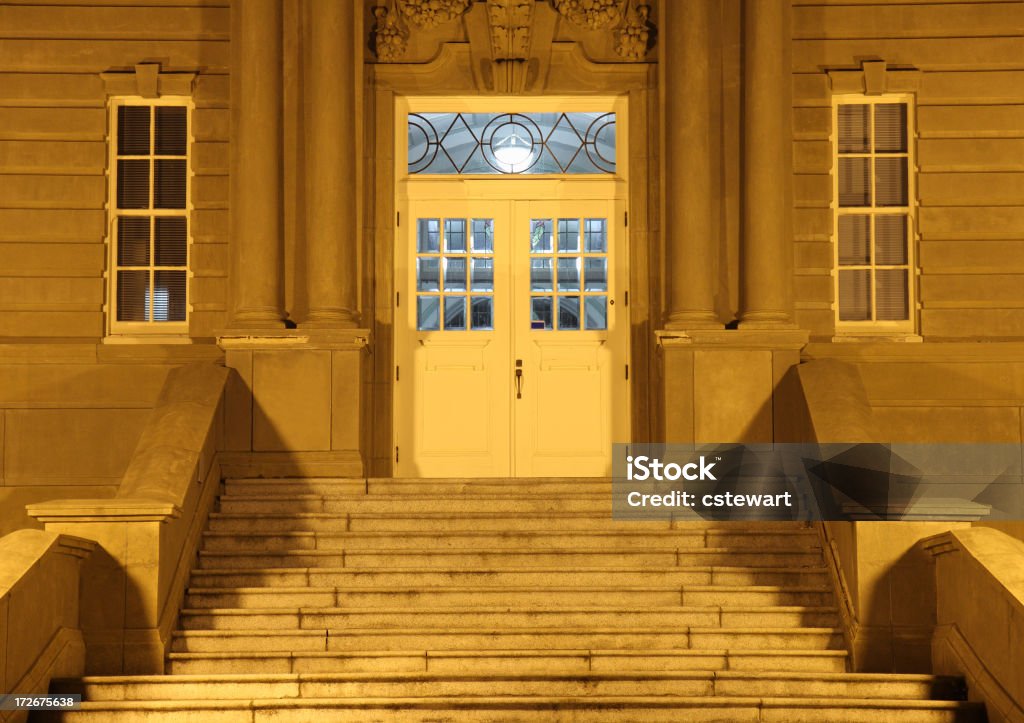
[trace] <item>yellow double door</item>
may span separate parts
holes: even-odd
[[[629,440],[628,307],[624,203],[614,200],[419,199],[404,203],[396,248],[395,387],[396,477],[521,477],[610,476],[612,442]]]

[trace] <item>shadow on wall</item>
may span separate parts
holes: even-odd
[[[367,363],[366,334],[357,330],[307,336],[301,330],[278,343],[252,343],[245,337],[221,340],[226,352],[226,365],[237,372],[229,381],[226,393],[224,428],[225,445],[222,460],[225,477],[271,477],[362,476],[364,472],[362,452],[363,447],[361,418],[365,396],[362,386],[362,365]]]
[[[932,668],[931,642],[936,620],[935,572],[933,558],[919,545],[921,539],[955,528],[970,527],[968,522],[891,521],[822,522],[821,527],[827,563],[831,569],[855,670],[861,672],[930,672]],[[837,359],[810,360],[789,370],[781,382],[777,395],[782,413],[775,416],[786,424],[781,431],[783,441],[825,443],[891,442],[879,437],[877,421],[858,368]]]
[[[4,349],[0,363],[0,536],[21,528],[43,527],[23,512],[26,504],[66,498],[113,498],[172,365],[165,363],[121,363],[99,359],[95,346],[76,346],[49,352],[50,356],[40,358],[40,352]],[[123,353],[100,350],[104,356]]]
[[[209,511],[220,486],[219,450],[222,446],[224,391],[229,372],[216,363],[200,362],[177,367],[169,373],[114,498],[105,499],[59,499],[30,505],[27,513],[45,525],[47,531],[71,535],[97,542],[97,551],[86,561],[81,588],[81,620],[86,649],[86,672],[101,674],[160,673],[163,662]]]

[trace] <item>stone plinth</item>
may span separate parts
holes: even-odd
[[[664,441],[671,443],[762,443],[775,439],[774,399],[779,382],[788,369],[798,363],[800,351],[807,342],[807,332],[796,330],[722,330],[697,329],[684,331],[655,331],[662,356],[665,412]]]
[[[137,674],[162,672],[165,649],[160,629],[160,617],[169,582],[166,573],[176,555],[167,543],[168,522],[181,516],[180,508],[167,502],[130,499],[105,500],[57,500],[28,506],[28,513],[46,526],[47,532],[70,535],[94,541],[98,548],[83,564],[81,586],[81,626],[86,649],[86,671],[91,674]]]
[[[298,474],[352,476],[363,475],[361,419],[363,414],[363,367],[367,362],[368,330],[318,330],[302,329],[264,333],[226,333],[217,340],[226,352],[226,365],[238,371],[228,388],[226,408],[226,450],[224,469],[226,476],[289,476]]]

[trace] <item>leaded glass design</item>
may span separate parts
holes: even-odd
[[[487,218],[421,218],[416,220],[416,286],[417,330],[422,331],[444,331],[493,330],[494,262],[494,220]]]
[[[567,331],[607,329],[608,285],[608,243],[607,218],[548,218],[530,220],[530,299],[531,329]]]
[[[614,113],[588,112],[553,113],[432,113],[411,113],[408,118],[408,173],[413,174],[610,174],[616,171],[616,117]]]

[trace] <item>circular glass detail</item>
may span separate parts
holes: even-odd
[[[533,120],[522,114],[502,114],[491,120],[485,127],[481,137],[483,157],[489,166],[502,173],[522,173],[530,169],[540,157],[539,149],[543,143],[543,133]]]

